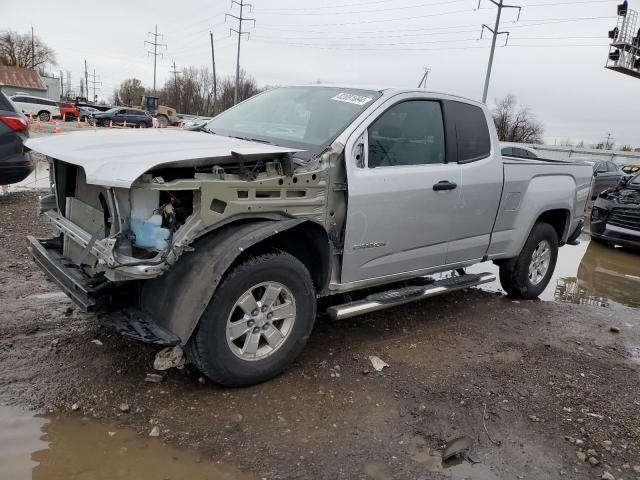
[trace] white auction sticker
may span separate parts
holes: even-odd
[[[366,104],[372,100],[372,98],[364,96],[346,93],[340,93],[331,98],[332,100],[345,102],[361,106]]]

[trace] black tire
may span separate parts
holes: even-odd
[[[110,120],[108,119],[103,119],[99,121],[99,122],[102,127],[109,127],[110,123]]]
[[[71,114],[66,114],[65,117],[65,121],[69,122],[73,122],[77,120],[76,119],[75,115]]]
[[[507,294],[514,297],[525,299],[533,299],[538,297],[546,288],[553,274],[557,260],[558,250],[558,240],[556,230],[550,225],[546,223],[536,223],[533,228],[519,256],[512,260],[504,263],[500,265],[500,283]],[[536,284],[532,283],[529,277],[529,267],[532,261],[533,253],[542,241],[547,241],[550,248],[550,257],[548,266],[545,276]]]
[[[139,122],[137,126],[139,127],[137,128],[147,128],[147,126],[146,122]]]
[[[157,117],[158,123],[160,128],[166,128],[169,124],[168,118],[163,115],[161,115]]]
[[[309,272],[301,262],[291,255],[283,252],[274,252],[254,256],[236,266],[226,274],[205,311],[187,349],[190,359],[209,379],[224,386],[235,387],[250,385],[266,381],[286,370],[302,351],[313,328],[316,312],[316,303],[315,292]],[[233,352],[227,340],[227,323],[237,301],[250,289],[264,282],[276,282],[288,288],[295,301],[295,319],[288,334],[281,345],[263,359],[245,360]]]
[[[38,113],[38,117],[41,121],[45,122],[48,122],[51,117],[50,112],[46,111],[41,111]]]

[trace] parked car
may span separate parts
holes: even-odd
[[[83,107],[79,107],[79,112],[81,122],[87,120],[91,120],[94,114],[99,113],[101,111],[95,108],[86,106],[81,106]]]
[[[628,175],[632,175],[636,173],[640,172],[640,165],[634,164],[631,164],[627,165],[623,165],[621,168],[622,172]]]
[[[59,102],[58,105],[63,119],[67,121],[74,121],[79,118],[80,114],[78,107],[74,104],[69,102]]]
[[[25,179],[34,169],[34,165],[31,156],[25,148],[23,143],[29,138],[28,122],[24,114],[20,113],[16,107],[3,92],[0,91],[0,185],[5,185],[19,182]]]
[[[593,178],[592,200],[597,198],[600,193],[608,188],[616,186],[621,178],[625,176],[624,172],[621,171],[617,164],[611,161],[596,161],[593,167],[593,172],[594,180]]]
[[[153,119],[148,113],[142,110],[125,107],[115,107],[105,112],[95,113],[93,114],[93,118],[97,124],[104,127],[108,127],[111,122],[115,125],[122,125],[126,122],[128,126],[145,128],[149,128],[153,126]]]
[[[46,98],[28,95],[29,94],[16,94],[10,98],[20,112],[27,116],[32,115],[34,118],[37,117],[42,121],[49,121],[50,118],[58,118],[62,116],[59,108],[57,102]]]
[[[327,312],[333,319],[342,319],[494,281],[492,273],[466,274],[463,268],[488,260],[498,263],[502,286],[512,297],[535,298],[546,288],[555,267],[559,246],[574,242],[580,233],[592,176],[591,166],[582,163],[530,161],[502,157],[492,117],[486,105],[460,97],[417,90],[368,90],[315,86],[272,88],[218,115],[198,131],[156,129],[132,132],[101,130],[92,135],[63,135],[31,140],[27,146],[49,157],[56,182],[53,194],[42,199],[42,209],[61,235],[47,240],[28,237],[28,249],[35,260],[81,308],[99,310],[118,304],[103,320],[108,327],[144,342],[183,346],[189,359],[211,379],[224,385],[239,386],[266,380],[285,370],[301,352],[313,328],[320,296],[334,298]],[[441,279],[428,277],[439,272],[452,272]]]
[[[528,158],[535,159],[540,158],[538,154],[533,148],[525,146],[520,144],[516,144],[503,142],[500,147],[502,147],[501,152],[503,156],[510,156],[522,158]]]
[[[599,195],[592,208],[590,228],[592,240],[630,247],[640,248],[640,173],[630,178],[626,177],[622,179],[616,187],[607,189]]]

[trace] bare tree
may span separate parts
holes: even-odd
[[[233,106],[234,100],[235,77],[217,78],[217,100],[213,102],[213,76],[211,70],[204,68],[187,67],[182,70],[178,76],[168,79],[163,87],[159,92],[160,103],[175,108],[178,112],[186,114],[212,116],[217,114]],[[244,100],[262,91],[253,78],[247,76],[241,71],[239,86],[239,100]]]
[[[496,104],[493,113],[494,122],[497,130],[500,141],[514,142],[519,143],[542,143],[543,126],[536,118],[528,106],[518,105],[515,95],[510,94],[500,100],[496,100]]]
[[[45,64],[56,65],[57,63],[56,56],[54,50],[48,46],[38,37],[34,36],[32,45],[32,39],[30,34],[20,34],[10,30],[0,31],[0,65],[27,68],[33,67],[43,71]]]
[[[140,80],[135,78],[130,78],[123,81],[117,90],[114,90],[113,95],[113,103],[117,105],[126,105],[130,106],[139,104],[143,95],[145,94],[145,89]]]

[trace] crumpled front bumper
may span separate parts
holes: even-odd
[[[105,305],[109,298],[111,283],[102,276],[91,278],[83,272],[62,255],[62,241],[60,237],[52,239],[38,239],[32,236],[27,236],[27,248],[34,260],[46,275],[55,283],[79,306],[85,311],[94,311]]]
[[[151,317],[140,310],[137,305],[137,296],[124,294],[118,285],[108,280],[104,276],[90,277],[74,264],[62,255],[62,241],[60,237],[52,239],[38,239],[32,236],[27,236],[27,248],[34,260],[46,275],[85,312],[93,312],[104,310],[100,316],[101,324],[123,335],[145,343],[151,343],[161,345],[175,345],[180,343],[180,339],[172,333],[156,324]],[[137,290],[135,283],[125,282],[131,287],[126,289],[130,293]],[[112,308],[118,304],[121,308]]]

